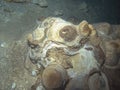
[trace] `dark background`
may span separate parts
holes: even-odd
[[[85,19],[89,22],[93,23],[102,22],[108,22],[112,24],[120,24],[120,0],[48,0],[48,1],[50,4],[51,2],[50,7],[53,8],[54,8],[54,5],[56,8],[59,2],[59,5],[64,7],[64,11],[65,11],[64,14],[63,18],[72,17],[74,17],[81,21],[81,20]],[[80,4],[83,2],[85,2],[87,5],[87,9],[89,9],[85,12],[83,12],[78,9]],[[69,8],[69,11],[66,10],[67,9]],[[55,6],[54,3],[55,4],[56,4]]]

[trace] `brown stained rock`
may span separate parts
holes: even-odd
[[[105,42],[106,46],[106,60],[105,64],[110,66],[114,66],[118,64],[120,56],[120,40],[110,40],[112,41]]]
[[[77,32],[75,27],[70,26],[66,26],[64,27],[60,30],[59,35],[66,41],[70,42],[74,40],[77,36]]]
[[[79,25],[79,27],[80,35],[87,36],[91,36],[92,37],[96,36],[96,31],[93,26],[86,21],[82,21]]]
[[[89,90],[86,82],[87,78],[82,76],[77,76],[79,77],[75,77],[69,81],[69,82],[66,86],[65,90]]]
[[[27,39],[28,43],[28,47],[29,46],[32,48],[37,47],[35,46],[39,46],[38,45],[44,38],[44,29],[43,28],[39,28],[39,27],[35,29],[32,34],[28,34]]]
[[[99,46],[101,45],[98,45],[94,47],[94,54],[96,59],[100,65],[101,68],[104,64],[106,59],[105,58],[105,54],[104,50]]]
[[[61,83],[62,85],[62,79],[61,81],[62,77],[61,78],[60,73],[55,70],[48,70],[46,69],[43,73],[43,85],[44,83],[45,87],[50,88],[56,88],[60,87]]]
[[[110,24],[108,23],[100,23],[96,24],[93,24],[94,28],[99,32],[97,33],[104,36],[105,35],[109,35],[111,32],[112,28]]]
[[[89,90],[84,88],[88,86],[93,89],[90,90],[101,90],[108,90],[104,88],[106,79],[102,75],[101,73],[101,77],[100,74],[101,72],[102,74],[103,67],[108,68],[105,66],[110,66],[110,67],[118,65],[119,61],[120,49],[120,40],[113,40],[112,36],[110,36],[112,31],[113,31],[112,28],[116,30],[118,32],[117,30],[117,26],[116,28],[111,27],[111,25],[107,23],[104,23],[94,24],[95,28],[90,24],[86,21],[81,22],[79,25],[74,25],[70,23],[59,18],[53,18],[49,17],[49,18],[44,20],[41,24],[42,30],[45,32],[34,31],[30,36],[29,34],[28,41],[29,41],[31,45],[36,45],[40,46],[40,50],[38,47],[39,50],[36,50],[41,53],[35,53],[35,55],[40,56],[39,59],[40,61],[43,60],[43,62],[47,62],[45,66],[44,70],[42,74],[42,85],[46,87],[46,90],[53,90],[60,87],[63,86],[63,88],[59,90],[74,90],[76,89],[80,90],[82,89],[84,90]],[[87,78],[85,73],[89,73],[90,72],[90,68],[92,69],[94,68],[98,70],[99,68],[99,74],[95,75],[92,76],[87,83],[88,85],[85,84],[84,81]],[[69,76],[69,78],[73,78],[67,83],[69,84],[66,83],[68,79],[67,72]],[[34,42],[38,39],[38,43]],[[38,63],[42,64],[42,61]],[[31,48],[33,49],[37,49],[38,48]],[[111,38],[107,38],[107,37],[111,37]],[[88,68],[86,67],[89,66]],[[66,89],[65,88],[65,87],[66,85]]]
[[[90,41],[92,45],[97,46],[102,42],[102,39],[100,37],[96,36],[92,36],[91,38],[90,36]]]
[[[66,71],[63,67],[59,65],[53,65],[55,64],[49,66],[43,71],[42,78],[42,82],[45,87],[49,89],[52,88],[50,89],[54,88],[58,88],[62,86],[64,81],[65,83],[68,79],[68,76]]]
[[[113,31],[111,34],[112,37],[116,38],[120,38],[120,25],[112,25]]]
[[[100,71],[96,70],[91,70],[89,74],[79,76],[72,78],[66,86],[65,90],[109,90],[108,81],[106,76],[104,75],[106,74],[101,73],[100,75]]]
[[[108,79],[109,87],[110,85],[110,90],[119,90],[120,88],[120,69],[116,69],[106,68],[104,66],[103,70]]]
[[[90,90],[109,90],[108,81],[106,76],[104,75],[106,74],[101,73],[101,75],[98,73],[97,73],[93,74],[93,75],[89,77],[88,81]]]
[[[91,31],[90,36],[92,36],[92,37],[97,35],[96,29],[93,27],[94,26],[90,24],[88,25]]]
[[[91,32],[90,27],[89,29],[88,22],[86,21],[82,21],[79,25],[80,34],[84,36],[88,36]]]
[[[59,64],[61,65],[65,68],[72,68],[72,66],[71,62],[70,57],[66,55],[64,51],[62,49],[54,48],[50,50],[49,50],[47,54],[48,59],[51,59],[52,58],[54,62],[60,63]],[[62,57],[61,58],[61,56],[62,56]],[[54,60],[55,60],[56,61],[54,61]]]

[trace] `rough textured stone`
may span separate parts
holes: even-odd
[[[29,52],[33,53],[32,55],[36,57],[31,59],[34,61],[39,60],[35,63],[42,65],[44,68],[42,75],[42,85],[46,87],[46,90],[53,89],[61,88],[61,87],[65,89],[67,82],[67,81],[71,83],[67,86],[66,90],[73,90],[77,88],[79,89],[83,89],[87,90],[86,87],[88,87],[91,89],[93,89],[94,87],[90,84],[88,86],[89,73],[91,78],[91,70],[95,69],[96,70],[93,74],[98,71],[100,72],[98,73],[102,73],[101,69],[104,63],[99,63],[97,59],[101,58],[100,57],[96,55],[97,58],[95,58],[95,55],[96,52],[100,55],[100,50],[97,51],[94,51],[95,48],[99,48],[97,47],[100,43],[101,45],[99,46],[101,49],[102,44],[101,43],[102,41],[97,35],[96,31],[91,24],[90,24],[86,21],[82,21],[79,25],[75,25],[60,18],[50,17],[44,20],[39,27],[40,28],[41,28],[45,35],[42,41],[38,42],[38,44],[39,48],[35,47],[30,47],[28,44],[29,50]],[[98,85],[97,85],[94,90],[98,89],[99,88],[103,88],[107,90],[109,90],[108,87],[107,80],[103,80],[105,79],[104,76],[99,76],[98,74],[98,78],[92,78],[94,84],[97,80]],[[35,31],[34,30],[30,37],[33,38],[35,40],[40,39],[41,35],[39,34],[40,35],[35,34]],[[104,83],[104,87],[101,86],[101,79]],[[32,50],[34,50],[37,52],[32,52]],[[33,56],[30,56],[30,60],[31,58]],[[90,78],[90,83],[91,83],[91,80]],[[30,40],[31,42],[31,39],[27,39]],[[100,66],[97,65],[100,64]],[[67,76],[68,73],[68,78]],[[97,41],[97,45],[96,43]],[[76,78],[77,76],[77,80]]]
[[[99,23],[97,24],[92,25],[94,26],[94,28],[99,32],[97,33],[103,36],[108,35],[111,33],[112,29],[111,25],[108,23]]]
[[[1,87],[0,89],[7,90],[14,88],[18,90],[31,90],[37,90],[41,89],[46,90],[51,90],[51,88],[57,88],[57,89],[54,90],[71,90],[78,88],[79,89],[84,89],[88,90],[86,87],[90,88],[92,90],[98,90],[102,88],[102,90],[107,90],[108,88],[107,80],[105,75],[107,75],[108,81],[110,85],[110,89],[113,90],[118,90],[114,88],[120,88],[119,86],[120,78],[119,80],[120,59],[119,54],[120,56],[120,40],[118,39],[112,39],[102,40],[105,36],[104,37],[97,34],[96,30],[94,29],[92,25],[85,21],[78,25],[75,25],[62,19],[58,18],[49,17],[42,22],[41,23],[37,28],[42,28],[40,29],[34,29],[33,33],[26,39],[31,43],[18,41],[13,44],[3,48],[0,47],[2,53],[4,48],[5,49],[9,51],[7,56],[5,53],[4,57],[0,58],[0,69],[2,73],[1,74],[5,79],[0,78],[0,79],[2,83],[0,83]],[[67,26],[73,27],[75,27],[71,29],[77,33],[76,38],[69,42],[63,38],[60,37],[59,32]],[[69,32],[72,39],[73,32]],[[32,47],[31,44],[34,45],[32,46],[37,45],[36,47]],[[106,58],[101,58],[103,57],[105,53]],[[37,43],[33,41],[37,39]],[[98,61],[99,60],[103,63],[99,63]],[[47,89],[43,87],[46,85]],[[6,87],[3,87],[5,83]],[[118,56],[117,60],[116,56]],[[61,87],[59,89],[57,87]],[[25,63],[25,68],[24,66]],[[91,72],[92,69],[92,74]],[[59,86],[64,86],[62,87]]]

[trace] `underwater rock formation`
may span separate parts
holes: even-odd
[[[41,82],[38,83],[36,87],[41,87],[41,90],[43,89],[50,90],[82,90],[98,90],[100,89],[105,90],[109,90],[109,83],[107,78],[104,72],[103,68],[113,68],[117,65],[119,61],[120,45],[119,40],[113,40],[112,42],[112,36],[106,37],[107,35],[111,33],[111,26],[107,23],[98,24],[94,25],[94,27],[86,21],[82,21],[79,25],[75,25],[60,18],[50,17],[43,20],[43,22],[32,32],[34,33],[29,34],[27,39],[28,45],[28,56],[31,62],[36,65],[40,72],[41,78]],[[104,33],[104,35],[102,34],[100,33]],[[118,68],[120,67],[115,67]]]
[[[58,88],[64,85],[65,83],[63,82],[67,82],[68,78],[69,78],[67,74],[67,72],[62,66],[58,65],[54,65],[56,64],[48,66],[43,72],[42,77],[42,79],[43,85],[48,89],[54,88]]]

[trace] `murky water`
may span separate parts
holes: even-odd
[[[8,47],[9,43],[19,40],[23,37],[28,33],[33,31],[38,24],[38,20],[41,19],[48,17],[60,17],[64,19],[74,23],[77,24],[83,20],[87,20],[90,23],[109,22],[107,23],[114,24],[120,24],[120,0],[46,0],[46,2],[35,2],[40,0],[0,0],[0,57],[1,59],[4,55],[5,49],[3,48]],[[4,70],[1,70],[1,69],[5,68],[6,72],[4,73],[6,74],[8,67],[13,68],[11,63],[9,60],[4,61],[2,58],[0,62],[5,62],[3,63],[9,66],[7,67],[4,66],[6,65],[1,66],[0,70],[0,79],[2,79],[1,76],[2,74],[3,75]],[[9,75],[5,77],[2,77],[7,81]],[[15,2],[13,1],[27,1],[25,2]],[[11,73],[10,71],[7,73]],[[6,90],[8,90],[7,87]]]
[[[120,18],[119,9],[120,5],[119,4],[119,0],[103,0],[99,1],[95,0],[56,0],[50,1],[52,0],[47,0],[47,7],[41,7],[40,5],[30,2],[35,0],[28,0],[28,2],[19,3],[9,2],[4,2],[8,0],[1,0],[0,3],[0,40],[7,40],[7,41],[11,40],[15,40],[20,38],[21,36],[22,38],[22,34],[28,31],[31,31],[37,23],[36,22],[37,19],[42,17],[55,16],[61,17],[67,20],[71,20],[71,19],[78,23],[83,20],[86,20],[91,23],[102,22],[108,22],[114,24],[119,24],[120,22]]]

